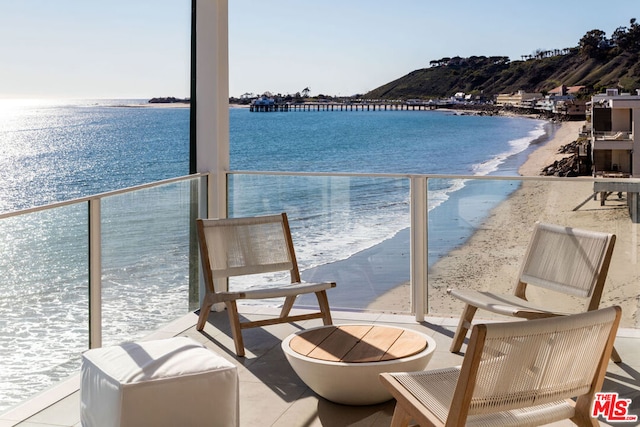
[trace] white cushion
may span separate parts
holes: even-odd
[[[115,426],[237,426],[239,421],[238,380],[237,368],[231,363],[195,341],[185,336],[162,340],[127,343],[122,345],[89,350],[82,355],[81,404],[81,419],[83,427],[96,426],[102,427]]]

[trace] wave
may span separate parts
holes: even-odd
[[[347,259],[355,254],[379,244],[393,237],[400,231],[410,226],[409,199],[408,195],[402,202],[373,214],[358,211],[357,207],[351,210],[358,212],[357,216],[348,215],[340,220],[334,216],[329,219],[325,218],[319,221],[332,224],[330,228],[314,233],[305,234],[292,226],[292,233],[297,234],[294,238],[298,246],[297,250],[301,270]],[[501,166],[511,157],[524,152],[537,142],[548,137],[546,129],[547,122],[541,120],[540,123],[524,137],[514,139],[508,142],[509,149],[498,154],[488,160],[473,166],[473,175],[486,176],[499,171]],[[466,186],[468,179],[438,179],[430,181],[428,195],[428,211],[430,212],[447,202]]]
[[[547,122],[541,122],[537,127],[529,132],[527,136],[509,141],[510,150],[505,151],[500,153],[488,160],[473,166],[473,174],[479,176],[486,176],[498,170],[499,168],[508,158],[524,151],[531,146],[534,142],[547,135],[545,128]]]

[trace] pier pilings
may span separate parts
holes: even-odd
[[[432,110],[438,108],[447,108],[451,105],[437,105],[425,103],[417,103],[413,104],[401,103],[326,103],[320,102],[318,103],[288,103],[258,104],[250,105],[250,112],[284,112],[339,111],[411,111]]]

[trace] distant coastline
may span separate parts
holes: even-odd
[[[150,104],[190,104],[190,100],[191,99],[187,98],[182,99],[173,97],[153,97],[155,98],[151,98],[148,102]]]
[[[570,119],[557,117],[558,116],[544,114],[538,111],[498,106],[491,104],[475,104],[471,105],[461,104],[455,104],[436,108],[443,111],[449,111],[459,115],[494,116],[500,116],[521,117],[545,120],[560,121],[575,121]],[[153,97],[146,104],[138,105],[126,105],[130,106],[167,107],[190,107],[190,98],[162,97]],[[237,103],[233,97],[229,103],[229,108],[250,108],[250,103]]]

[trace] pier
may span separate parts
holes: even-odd
[[[280,112],[325,111],[408,111],[431,110],[439,108],[450,108],[453,104],[415,103],[330,103],[319,102],[315,103],[287,103],[253,104],[249,107],[251,112]]]

